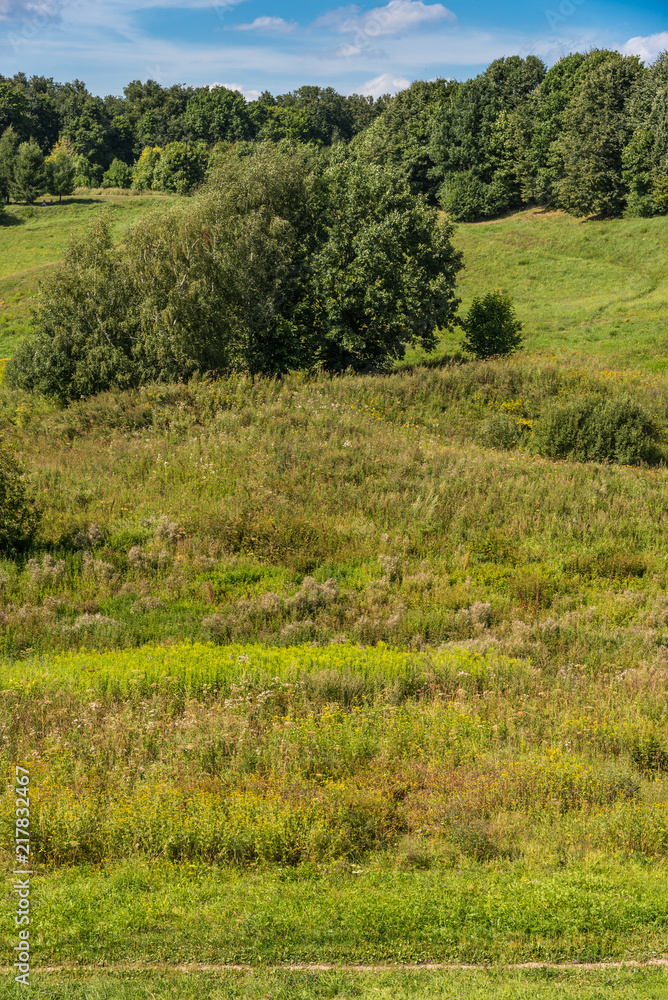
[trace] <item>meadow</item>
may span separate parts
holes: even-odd
[[[253,383],[240,377],[106,393],[65,408],[0,387],[1,435],[24,465],[44,517],[30,550],[0,561],[0,759],[8,776],[18,761],[32,773],[36,948],[34,981],[47,997],[231,996],[660,997],[666,992],[666,968],[643,964],[666,956],[668,849],[668,671],[667,384],[659,335],[665,288],[658,245],[665,219],[579,224],[565,218],[525,213],[490,225],[458,227],[469,265],[461,297],[504,280],[526,325],[528,350],[509,360],[449,364],[457,339],[446,337],[433,358],[375,377],[295,375]],[[637,400],[653,415],[661,446],[655,464],[632,466],[548,460],[532,451],[532,436],[551,406],[589,397]],[[564,262],[561,284],[545,268],[533,303],[514,275],[531,276],[545,244]],[[577,277],[587,252],[615,300],[598,303]],[[10,871],[13,797],[6,786],[0,799],[3,864]],[[12,947],[11,912],[0,914],[4,954]],[[192,962],[214,967],[191,976],[176,968]],[[433,963],[476,969],[403,969]],[[572,963],[614,963],[607,968],[564,968]],[[656,243],[645,256],[641,225]],[[620,271],[619,246],[633,247]],[[557,968],[509,968],[531,961]]]

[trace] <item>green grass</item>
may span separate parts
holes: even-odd
[[[256,969],[221,972],[187,971],[175,973],[144,970],[114,975],[82,973],[39,974],[33,977],[34,990],[49,1000],[147,1000],[154,997],[163,1000],[240,1000],[267,1000],[309,1000],[362,997],[372,1000],[510,1000],[595,1000],[624,997],[630,1000],[662,1000],[668,987],[665,970],[621,968],[604,971],[552,970],[516,971],[487,970],[469,971],[379,971],[360,973],[314,970],[297,971]],[[2,999],[21,995],[9,983],[0,988]]]
[[[39,976],[47,997],[231,996],[658,997],[666,994],[665,969],[503,970],[505,963],[644,959],[665,953],[668,846],[668,561],[668,386],[662,328],[666,292],[665,219],[586,224],[531,212],[456,231],[468,259],[462,298],[501,284],[512,291],[530,350],[508,361],[419,368],[417,354],[388,376],[206,382],[109,393],[61,409],[22,393],[0,390],[2,438],[24,464],[45,519],[29,551],[0,560],[0,766],[8,775],[19,761],[32,773],[36,968],[65,962],[81,970]],[[531,453],[532,429],[553,404],[590,397],[639,401],[655,419],[661,460],[651,467],[555,461]],[[0,231],[8,249],[0,267],[9,295],[28,290],[94,208],[74,202],[59,215],[33,215]],[[374,972],[270,970],[292,963],[396,964],[428,961],[498,965],[497,971]],[[115,199],[115,238],[144,210],[158,210],[165,200]],[[251,964],[255,971],[176,974],[170,966],[192,962]],[[12,800],[7,786],[0,796],[0,828],[10,832]],[[145,964],[142,974],[120,969],[102,976],[102,962]],[[12,946],[11,911],[0,913],[5,951]],[[9,832],[0,845],[5,871],[12,868]],[[499,425],[518,430],[500,448]],[[17,324],[27,298],[13,302]],[[439,348],[452,354],[457,336]]]
[[[39,201],[35,206],[9,205],[0,228],[0,357],[10,356],[15,346],[30,332],[30,314],[31,304],[47,269],[61,259],[70,240],[88,225],[93,213],[107,206],[112,212],[112,232],[116,240],[120,240],[127,227],[149,211],[158,210],[176,199],[165,196],[158,196],[78,195],[43,209]]]
[[[437,962],[471,964],[515,963],[534,960],[553,962],[645,959],[665,950],[668,905],[661,885],[666,873],[631,865],[592,870],[576,867],[553,871],[471,870],[465,873],[436,871],[407,873],[381,869],[352,874],[253,873],[134,863],[101,872],[75,868],[33,881],[37,900],[35,961],[43,965],[70,964],[85,966],[128,962],[274,965],[298,963],[365,964]]]
[[[489,223],[458,225],[454,242],[464,253],[465,269],[459,277],[463,311],[467,309],[473,296],[500,287],[512,295],[528,349],[568,362],[575,356],[602,367],[639,369],[656,373],[668,369],[668,334],[664,323],[668,302],[668,218],[615,220],[604,222],[582,222],[563,213],[529,210]],[[455,353],[462,338],[461,330],[445,335],[434,357]],[[405,362],[410,364],[425,358],[424,352],[410,351]]]

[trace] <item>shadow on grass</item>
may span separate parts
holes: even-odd
[[[27,220],[11,213],[3,212],[0,218],[0,227],[6,228],[23,225]]]
[[[392,373],[411,371],[423,368],[432,369],[437,369],[463,365],[472,359],[458,350],[450,354],[443,354],[433,357],[427,357],[409,361],[403,360],[397,363],[391,370]]]

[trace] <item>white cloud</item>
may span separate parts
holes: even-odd
[[[427,24],[445,20],[452,22],[456,20],[456,16],[440,3],[426,4],[419,0],[391,0],[387,5],[362,13],[360,7],[353,5],[336,9],[324,15],[314,22],[314,27],[328,27],[341,34],[352,34],[358,40],[405,33]]]
[[[348,44],[341,46],[334,51],[334,55],[339,57],[348,58],[360,55],[363,51],[362,46],[351,44]]]
[[[247,102],[255,100],[262,95],[260,90],[246,88],[242,85],[234,83],[225,83],[215,82],[208,85],[210,90],[220,87],[230,90],[236,91],[242,94]]]
[[[410,80],[388,73],[383,73],[362,85],[356,92],[360,94],[377,98],[385,94],[394,94],[401,90],[408,88],[410,85]]]
[[[639,36],[632,38],[619,48],[624,55],[638,55],[644,62],[651,62],[663,51],[668,50],[668,31],[662,32],[643,37]]]
[[[230,30],[249,31],[247,30],[275,31],[286,33],[293,30],[294,24],[286,22],[283,18],[267,16],[256,17],[253,22],[233,26]]]

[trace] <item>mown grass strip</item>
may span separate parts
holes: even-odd
[[[668,980],[664,969],[618,967],[594,971],[575,969],[508,970],[502,969],[433,971],[401,970],[355,973],[343,969],[294,971],[282,969],[171,972],[142,969],[114,974],[107,970],[51,973],[36,970],[32,978],[33,991],[48,1000],[181,1000],[307,1000],[361,997],[377,1000],[525,1000],[615,1000],[621,995],[632,1000],[665,1000]],[[0,986],[0,997],[4,1000],[16,997],[13,983],[7,978]]]
[[[406,872],[380,864],[373,870],[351,868],[319,874],[316,869],[244,871],[134,860],[101,870],[83,866],[34,878],[36,957],[38,965],[165,962],[174,965],[190,963],[268,965],[320,963],[362,965],[438,962],[461,964],[511,964],[530,961],[555,963],[639,960],[664,956],[668,918],[664,865],[610,860],[589,866],[576,864],[555,869],[503,864]],[[1,920],[3,948],[11,947],[13,927],[6,911]]]

